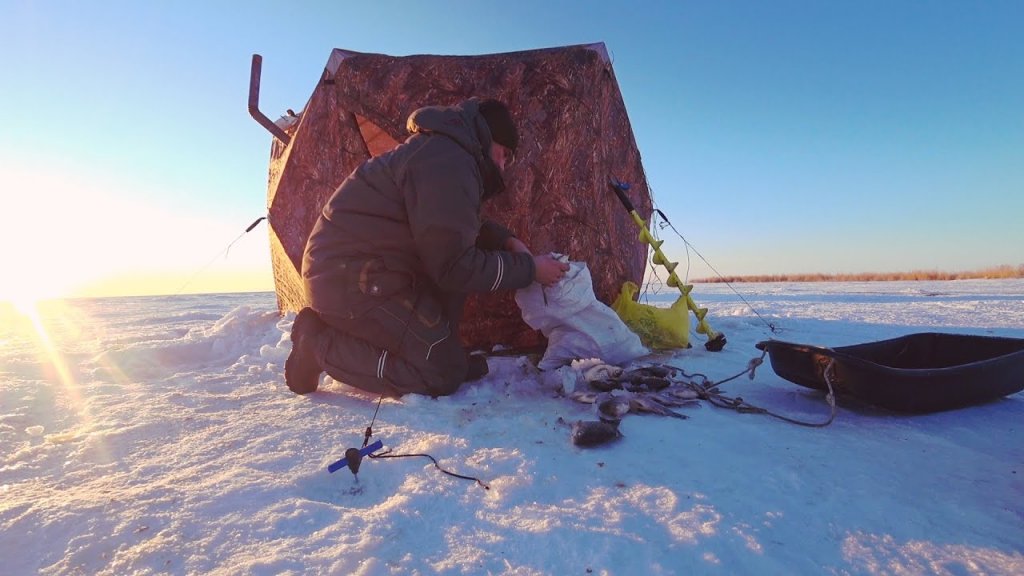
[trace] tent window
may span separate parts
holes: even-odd
[[[355,117],[363,140],[371,157],[375,157],[381,154],[389,151],[399,144],[384,131],[372,122],[356,113]]]

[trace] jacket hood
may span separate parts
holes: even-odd
[[[454,106],[430,106],[421,108],[413,112],[407,120],[407,129],[411,134],[422,133],[442,134],[453,139],[479,162],[486,157],[492,140],[490,131],[483,117],[478,111],[480,100],[475,97]]]

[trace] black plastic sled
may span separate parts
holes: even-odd
[[[901,412],[925,413],[954,409],[989,401],[1024,390],[1024,339],[936,333],[918,333],[887,340],[833,348],[829,348],[771,340],[759,342],[756,347],[767,352],[773,369],[780,377],[805,387],[828,391],[824,373],[833,360],[834,366],[830,378],[837,396],[847,396],[875,406]]]

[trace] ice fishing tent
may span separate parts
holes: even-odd
[[[477,56],[418,55],[398,57],[333,49],[324,71],[303,111],[272,123],[258,112],[260,58],[254,55],[250,110],[275,136],[271,151],[268,192],[270,238],[276,291],[281,311],[297,311],[305,305],[300,272],[303,247],[324,203],[346,176],[364,160],[391,149],[406,138],[406,117],[421,106],[455,104],[473,96],[498,98],[508,104],[521,132],[517,159],[506,174],[507,192],[485,204],[483,216],[505,224],[536,252],[559,252],[589,264],[597,298],[606,303],[612,302],[625,281],[642,282],[648,247],[637,240],[637,229],[609,186],[610,177],[631,183],[630,199],[645,219],[651,213],[651,198],[626,111],[604,44],[592,44]],[[500,344],[520,346],[539,344],[543,338],[524,324],[511,294],[476,295],[468,301],[461,335],[466,345],[484,347]]]

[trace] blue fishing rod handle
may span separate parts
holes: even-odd
[[[359,450],[360,457],[363,457],[383,447],[383,441],[378,440],[373,443]],[[328,472],[333,473],[338,470],[347,467],[348,463],[347,458],[343,458],[333,463],[328,466]]]

